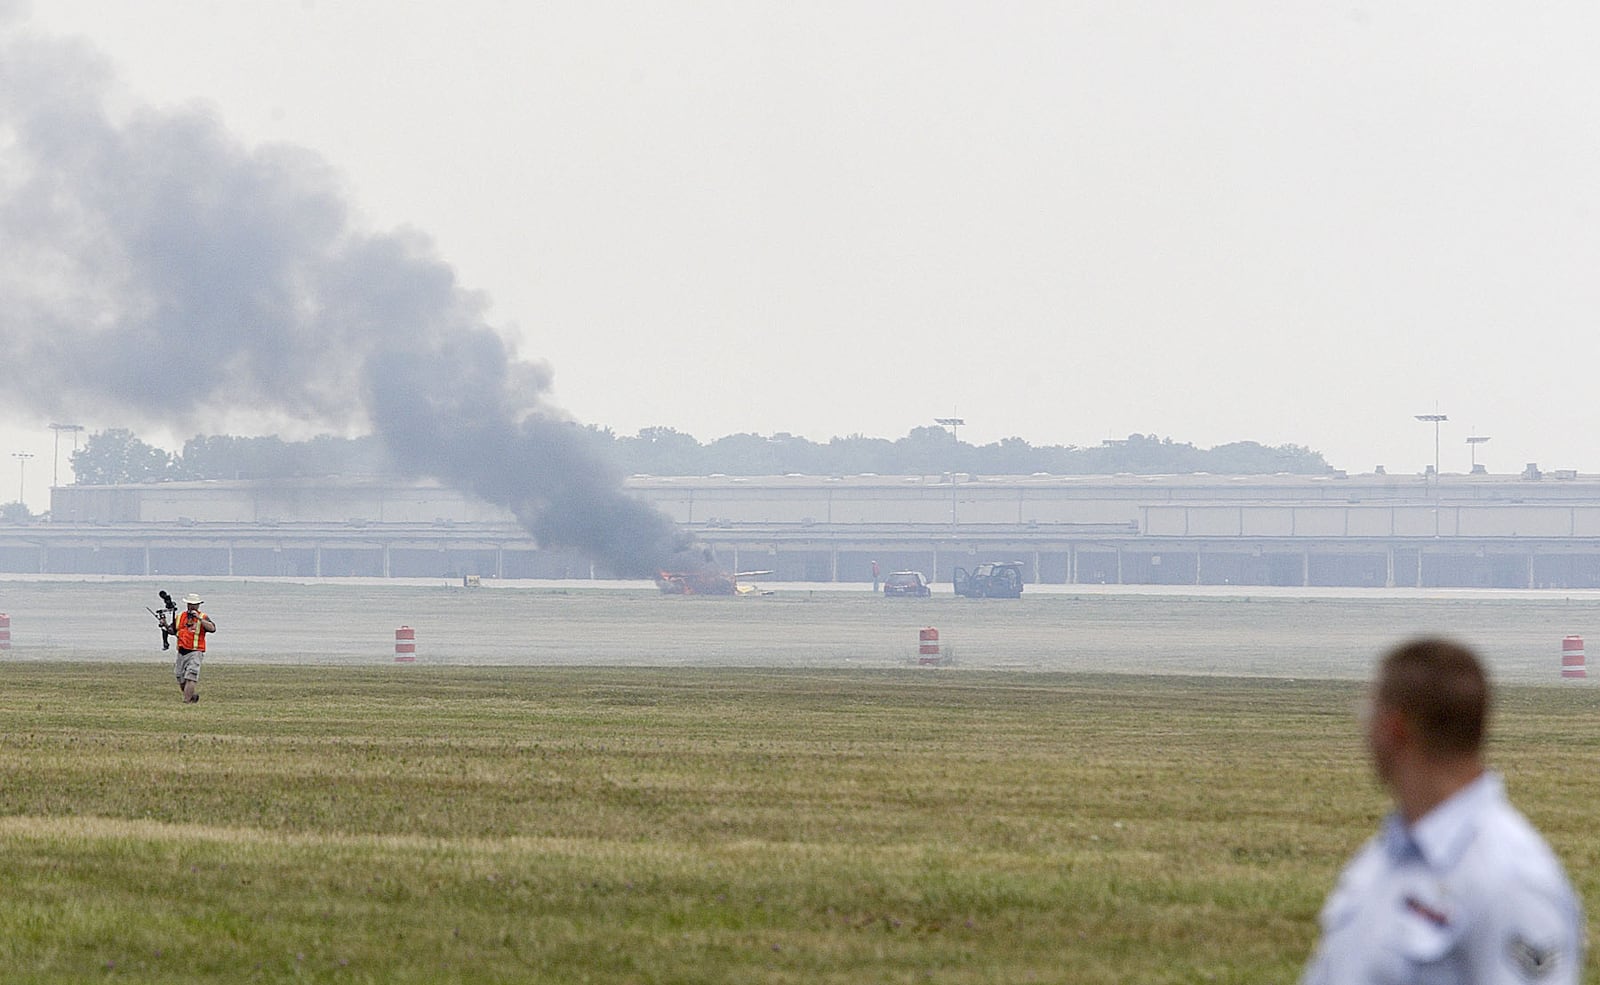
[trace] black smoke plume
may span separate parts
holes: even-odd
[[[645,576],[698,559],[668,518],[621,491],[620,478],[592,451],[583,431],[546,402],[550,379],[546,366],[518,358],[486,320],[483,298],[464,289],[420,234],[359,230],[335,175],[315,154],[289,146],[245,147],[205,109],[116,108],[114,80],[95,52],[81,45],[10,33],[0,24],[0,344],[9,383],[0,399],[41,416],[65,415],[190,427],[243,416],[337,428],[369,426],[382,436],[397,463],[410,473],[431,475],[512,510],[543,546],[575,548],[620,576]],[[469,166],[440,180],[472,180]]]

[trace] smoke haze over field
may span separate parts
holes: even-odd
[[[257,263],[314,281],[289,294],[337,305],[364,249],[401,257],[407,290],[443,289],[446,313],[556,367],[539,399],[625,436],[660,425],[705,439],[737,433],[893,437],[957,416],[965,442],[1085,446],[1146,433],[1205,448],[1243,441],[1313,448],[1338,470],[1418,475],[1438,457],[1441,471],[1600,470],[1593,391],[1584,375],[1600,303],[1600,127],[1599,5],[1566,1],[1516,7],[1479,0],[1335,4],[1056,2],[683,0],[662,4],[230,0],[0,0],[12,36],[83,38],[61,74],[4,67],[16,106],[72,109],[92,94],[128,142],[187,125],[198,149],[243,159],[235,188],[264,195],[288,181],[297,194],[259,208],[303,211],[292,228],[256,226]],[[140,434],[169,449],[196,431],[310,437],[322,419],[360,418],[345,365],[303,365],[296,399],[242,413],[203,393],[192,416]],[[6,256],[5,287],[91,282],[56,323],[76,322],[128,297],[132,272],[81,239],[72,265]],[[37,511],[48,494],[51,412],[93,429],[141,423],[33,388],[54,407],[0,417],[0,452],[33,452],[24,497]],[[318,360],[317,339],[345,345],[343,313],[296,309],[300,332],[277,339],[285,354]],[[39,343],[52,359],[82,359],[108,375],[137,375],[118,359],[156,341],[153,330],[96,354],[67,351],[81,332]],[[47,198],[5,199],[71,235],[85,219]],[[100,207],[151,208],[136,195],[136,172],[102,187]],[[229,367],[262,390],[285,385],[272,358]],[[136,298],[127,325],[160,325],[155,298]],[[199,168],[171,156],[147,161],[144,176]],[[329,252],[317,275],[290,262],[308,249]],[[0,185],[20,182],[0,136]],[[79,173],[89,164],[64,147],[56,159]],[[352,230],[426,229],[364,238]],[[1448,414],[1439,430],[1413,416]]]
[[[202,108],[169,111],[114,104],[111,74],[93,52],[79,44],[10,38],[0,50],[0,136],[7,164],[0,192],[0,246],[7,260],[0,281],[0,340],[9,384],[0,393],[9,409],[196,428],[217,420],[294,421],[334,430],[369,426],[382,436],[402,468],[438,477],[512,509],[544,545],[577,548],[622,576],[653,575],[682,547],[669,520],[621,492],[617,478],[585,447],[581,430],[548,404],[549,370],[519,358],[485,321],[483,298],[464,289],[422,236],[411,232],[373,233],[356,228],[337,181],[317,155],[288,146],[246,147]]]

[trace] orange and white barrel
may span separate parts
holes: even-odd
[[[10,618],[8,614],[0,613],[0,650],[9,650],[11,645],[10,624]]]
[[[415,639],[415,630],[408,626],[401,626],[395,630],[394,657],[394,662],[414,662],[416,646]]]
[[[919,664],[925,666],[935,666],[939,664],[940,654],[939,631],[934,628],[925,628],[919,632]]]
[[[1563,679],[1586,679],[1586,673],[1583,637],[1576,635],[1569,635],[1563,638],[1562,647],[1562,668],[1561,675]]]

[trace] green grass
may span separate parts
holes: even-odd
[[[1294,979],[1315,935],[1315,915],[1341,863],[1373,830],[1386,802],[1369,777],[1351,713],[1360,687],[1338,682],[901,671],[207,667],[202,703],[184,707],[163,667],[12,663],[0,671],[0,957],[6,981],[669,982],[1280,982]],[[1581,687],[1506,690],[1494,750],[1516,800],[1556,845],[1592,912],[1600,898],[1600,838],[1589,815],[1600,791],[1595,763],[1600,692]]]

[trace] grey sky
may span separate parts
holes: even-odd
[[[1600,471],[1592,374],[1599,297],[1600,9],[1589,4],[1033,3],[495,3],[48,0],[10,18],[10,31],[80,36],[110,62],[128,106],[204,104],[244,143],[289,141],[322,155],[371,229],[419,229],[524,355],[554,367],[553,401],[579,419],[627,432],[662,423],[706,439],[738,431],[895,436],[953,411],[968,420],[963,439],[1090,444],[1138,430],[1206,446],[1239,439],[1307,444],[1348,470],[1416,471],[1433,458],[1433,431],[1411,415],[1443,411],[1443,469],[1465,471],[1469,431],[1493,436],[1478,458],[1501,473],[1524,465]],[[48,420],[5,408],[3,451],[29,450],[29,505],[43,509],[52,453]],[[125,424],[160,438],[151,421],[83,419],[92,429]],[[7,456],[0,501],[15,496],[17,472]]]

